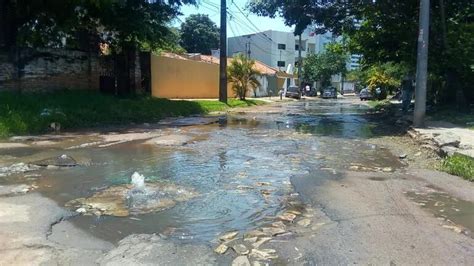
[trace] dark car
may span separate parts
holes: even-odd
[[[367,88],[363,89],[362,89],[359,94],[359,97],[361,101],[367,100],[371,100],[373,99],[373,95],[371,94]]]
[[[298,99],[301,99],[301,92],[299,88],[295,86],[291,86],[287,88],[285,96],[286,97]]]
[[[337,99],[337,92],[336,88],[332,87],[327,87],[329,88],[325,88],[322,92],[321,98],[326,99],[332,98],[333,99]]]

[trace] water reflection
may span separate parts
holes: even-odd
[[[383,167],[387,166],[398,167],[397,160],[388,152],[368,145],[358,139],[371,137],[372,125],[361,116],[368,108],[332,101],[295,103],[282,107],[282,113],[248,114],[235,114],[219,119],[218,124],[191,126],[172,134],[189,134],[194,140],[183,146],[163,146],[145,145],[141,142],[134,142],[103,148],[87,148],[71,150],[69,154],[73,157],[87,157],[91,164],[61,171],[48,171],[39,182],[43,193],[62,204],[76,198],[87,197],[110,186],[128,183],[130,175],[136,171],[144,175],[147,183],[165,180],[174,184],[194,189],[200,195],[186,202],[178,203],[175,207],[159,212],[143,214],[131,218],[80,216],[72,220],[76,225],[98,236],[115,242],[132,233],[158,233],[168,232],[173,237],[189,240],[211,240],[220,232],[231,230],[247,230],[266,222],[266,218],[277,215],[285,206],[285,200],[292,191],[289,181],[292,176],[315,174],[322,179],[332,176],[332,171],[339,172],[355,162]],[[264,196],[257,182],[266,182],[270,184]],[[59,151],[51,151],[48,157]]]

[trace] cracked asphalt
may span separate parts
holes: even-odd
[[[422,151],[423,155],[415,158],[414,154],[420,152],[419,147],[391,142],[394,138],[383,138],[375,142],[392,152],[395,159],[402,150],[411,160],[393,171],[381,171],[351,170],[347,168],[338,168],[332,173],[328,167],[302,175],[291,176],[291,182],[305,208],[313,211],[306,216],[311,224],[303,226],[294,223],[287,226],[288,233],[277,236],[265,244],[265,248],[274,248],[280,258],[267,262],[272,265],[322,265],[358,264],[407,265],[419,264],[452,265],[472,265],[474,261],[474,239],[468,225],[453,223],[449,216],[441,217],[425,206],[409,197],[409,192],[422,196],[437,192],[468,203],[460,212],[469,220],[474,214],[474,184],[457,177],[434,170],[429,165],[437,162],[428,152]],[[0,265],[225,265],[229,265],[236,256],[230,252],[222,256],[214,254],[212,245],[208,243],[182,244],[152,234],[132,235],[115,244],[100,239],[81,230],[68,220],[72,214],[54,201],[37,192],[19,193],[7,193],[17,185],[5,185],[0,189],[6,193],[0,193]],[[247,114],[272,114],[300,112],[309,102],[301,101],[259,107],[241,111]],[[355,104],[355,99],[339,99],[337,103],[347,106]],[[365,114],[350,114],[356,117],[348,123],[361,123],[358,117]],[[337,130],[338,138],[346,139],[345,133]],[[404,136],[397,135],[397,141],[405,143]],[[364,142],[373,144],[375,139],[367,138]],[[309,105],[319,105],[319,99]],[[340,148],[338,152],[347,152]]]

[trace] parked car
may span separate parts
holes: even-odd
[[[336,88],[332,87],[328,87],[324,89],[321,96],[324,99],[329,99],[327,98],[337,99],[337,92]]]
[[[372,100],[373,98],[373,96],[367,88],[365,88],[361,90],[359,94],[359,97],[361,101],[368,100]]]
[[[287,88],[286,92],[285,97],[299,99],[301,99],[301,92],[299,88],[300,87],[295,86],[291,86]]]

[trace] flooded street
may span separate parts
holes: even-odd
[[[214,247],[219,236],[226,232],[234,231],[243,234],[262,228],[279,220],[285,222],[283,234],[291,234],[285,241],[304,246],[301,257],[283,246],[273,247],[281,252],[280,257],[299,257],[301,263],[332,262],[346,263],[355,260],[350,256],[345,260],[313,259],[322,255],[310,250],[311,241],[305,238],[315,234],[324,225],[334,232],[350,234],[346,244],[354,244],[357,233],[345,228],[331,228],[341,226],[360,209],[369,216],[372,211],[386,213],[378,208],[379,198],[365,207],[351,207],[359,197],[369,198],[387,188],[387,181],[396,186],[389,194],[398,189],[403,202],[415,209],[420,201],[418,194],[402,195],[410,189],[399,185],[407,179],[414,179],[412,186],[423,186],[410,172],[406,163],[386,148],[372,144],[368,140],[381,134],[377,123],[366,114],[369,108],[348,99],[291,102],[273,106],[264,112],[237,112],[210,118],[208,122],[195,125],[180,124],[179,120],[152,128],[137,130],[143,137],[121,142],[120,135],[108,134],[110,142],[105,142],[96,133],[25,147],[2,150],[1,164],[6,165],[20,162],[29,163],[66,154],[77,161],[78,165],[73,167],[48,167],[26,172],[4,173],[0,176],[0,185],[24,183],[34,185],[37,191],[70,212],[65,219],[77,228],[99,239],[118,245],[120,240],[132,234],[158,234],[178,244],[202,244]],[[454,204],[455,199],[450,197],[449,207],[443,216],[436,210],[434,215],[424,214],[434,221],[441,215],[447,219],[459,211],[465,216],[449,220],[465,229],[466,243],[473,244],[468,232],[473,229],[474,209],[472,202],[464,201]],[[366,186],[366,192],[349,191],[354,185],[351,178],[363,178],[357,186]],[[440,200],[438,195],[426,201],[428,208],[433,209]],[[144,184],[139,180],[131,184],[131,175],[144,176]],[[407,211],[400,206],[387,212],[403,213]],[[334,245],[343,239],[335,237],[327,242]],[[337,196],[330,194],[332,186],[338,191]],[[293,224],[300,224],[300,229],[290,229]],[[352,224],[353,230],[359,232],[358,225]],[[466,246],[468,253],[472,256],[471,246]],[[287,259],[279,262],[286,263],[297,262]],[[390,204],[395,200],[384,198]],[[290,214],[290,220],[282,219]],[[336,249],[344,250],[344,244]],[[451,235],[450,229],[443,232]],[[340,201],[342,205],[332,206]]]

